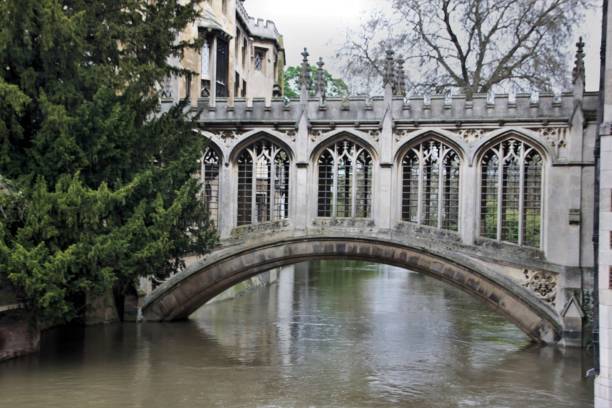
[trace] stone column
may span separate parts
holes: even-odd
[[[387,50],[385,64],[385,74],[383,79],[384,87],[384,97],[385,111],[381,123],[381,133],[379,141],[379,151],[380,155],[379,160],[380,165],[375,175],[375,192],[373,202],[373,216],[376,226],[382,229],[390,229],[392,225],[393,212],[391,204],[393,199],[392,189],[393,175],[393,104],[394,85],[396,84],[394,53],[392,50]]]
[[[392,189],[393,177],[393,159],[392,155],[393,137],[392,100],[390,96],[387,106],[387,110],[382,123],[382,129],[380,137],[380,165],[375,174],[375,194],[373,198],[373,215],[376,226],[382,229],[388,229],[392,227],[393,210],[391,211],[393,199]],[[386,94],[391,92],[389,87],[392,85],[387,85],[388,91]]]
[[[216,87],[217,65],[217,39],[216,35],[212,37],[212,43],[210,49],[211,49],[210,54],[211,52],[210,59],[210,69],[209,73],[210,77],[210,88],[209,107],[216,107]]]
[[[308,115],[310,68],[308,60],[309,53],[305,48],[302,54],[303,58],[300,75],[300,102],[297,114],[297,131],[295,149],[295,164],[294,168],[296,176],[293,189],[295,198],[294,202],[292,218],[295,230],[305,230],[312,220],[313,216],[310,211],[309,182],[309,169],[310,165],[309,161],[308,152],[309,122]]]
[[[478,220],[475,215],[480,213],[477,208],[479,200],[478,166],[475,164],[470,164],[464,159],[461,177],[460,206],[460,221],[459,229],[462,242],[467,245],[473,245],[475,240],[479,236],[479,231],[477,230]]]
[[[220,167],[219,182],[220,187],[219,192],[219,223],[218,228],[221,239],[229,238],[234,225],[235,204],[233,198],[235,185],[231,167],[228,158],[224,158],[224,163],[222,163]]]

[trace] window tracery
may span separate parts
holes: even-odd
[[[318,217],[348,218],[369,218],[371,214],[373,161],[371,156],[367,150],[358,144],[347,139],[343,139],[326,148],[318,158]]]
[[[206,202],[211,220],[213,220],[218,226],[219,216],[219,193],[220,159],[219,154],[213,149],[209,148],[205,152],[200,161],[200,173],[201,193],[202,199]]]
[[[541,155],[531,146],[518,139],[510,138],[492,147],[486,152],[481,161],[481,177],[480,234],[484,237],[531,247],[540,247],[541,235],[541,219],[542,175],[543,161]]]
[[[456,151],[440,141],[434,140],[429,140],[413,147],[407,152],[402,161],[402,220],[418,224],[454,231],[458,231],[459,209],[459,190],[460,158]]]
[[[288,218],[289,196],[289,167],[290,163],[289,156],[285,150],[268,140],[259,140],[243,150],[237,160],[238,170],[238,226],[256,224],[280,220]]]

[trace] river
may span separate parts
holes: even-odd
[[[0,364],[0,407],[168,407],[441,407],[532,408],[593,407],[593,382],[583,378],[591,357],[579,351],[534,346],[520,330],[469,296],[432,278],[393,267],[349,261],[321,261],[297,265],[294,272],[284,271],[275,285],[251,291],[239,297],[203,307],[187,322],[167,324],[129,324],[100,327],[56,329],[44,334],[40,354]]]

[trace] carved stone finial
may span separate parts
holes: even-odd
[[[396,61],[396,69],[395,78],[396,84],[395,95],[402,96],[406,96],[406,82],[404,65],[405,61],[401,54]]]
[[[300,54],[303,56],[303,60],[301,65],[300,80],[300,86],[308,89],[310,85],[310,65],[308,59],[309,54],[307,48],[304,48],[304,51]]]
[[[385,61],[384,68],[383,85],[386,87],[389,83],[393,86],[395,82],[394,79],[395,75],[394,58],[394,51],[389,48],[386,52],[386,56]]]
[[[325,64],[322,58],[319,58],[319,61],[317,62],[318,70],[317,68],[316,88],[317,96],[322,97],[320,98],[325,98],[326,94],[325,77],[324,72],[324,68],[323,68]]]
[[[581,36],[576,44],[577,50],[576,52],[575,63],[573,71],[573,83],[575,84],[578,79],[581,79],[584,84],[585,78],[585,64],[584,62],[585,58],[585,54],[584,50],[585,44]]]

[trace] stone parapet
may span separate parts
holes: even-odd
[[[37,352],[39,348],[40,338],[40,329],[33,323],[29,315],[17,304],[12,307],[5,306],[0,312],[0,361],[6,360]]]
[[[536,99],[530,94],[519,94],[513,99],[508,95],[497,95],[493,98],[489,98],[485,95],[475,95],[471,101],[462,96],[456,96],[449,98],[443,96],[399,98],[394,98],[391,105],[393,121],[397,124],[416,124],[439,123],[466,124],[477,122],[490,122],[508,124],[537,121],[545,123],[552,122],[569,122],[574,114],[576,108],[573,93],[565,93],[560,95],[542,94]],[[386,114],[388,106],[384,98],[349,97],[345,98],[309,99],[304,105],[298,99],[274,99],[269,102],[262,98],[247,99],[237,98],[233,101],[219,97],[213,107],[207,98],[200,99],[197,108],[199,122],[210,125],[220,125],[224,123],[231,123],[233,127],[250,123],[295,124],[305,109],[311,124],[323,123],[356,124],[379,123]],[[581,109],[586,113],[587,118],[593,116],[597,106],[597,93],[586,93]]]

